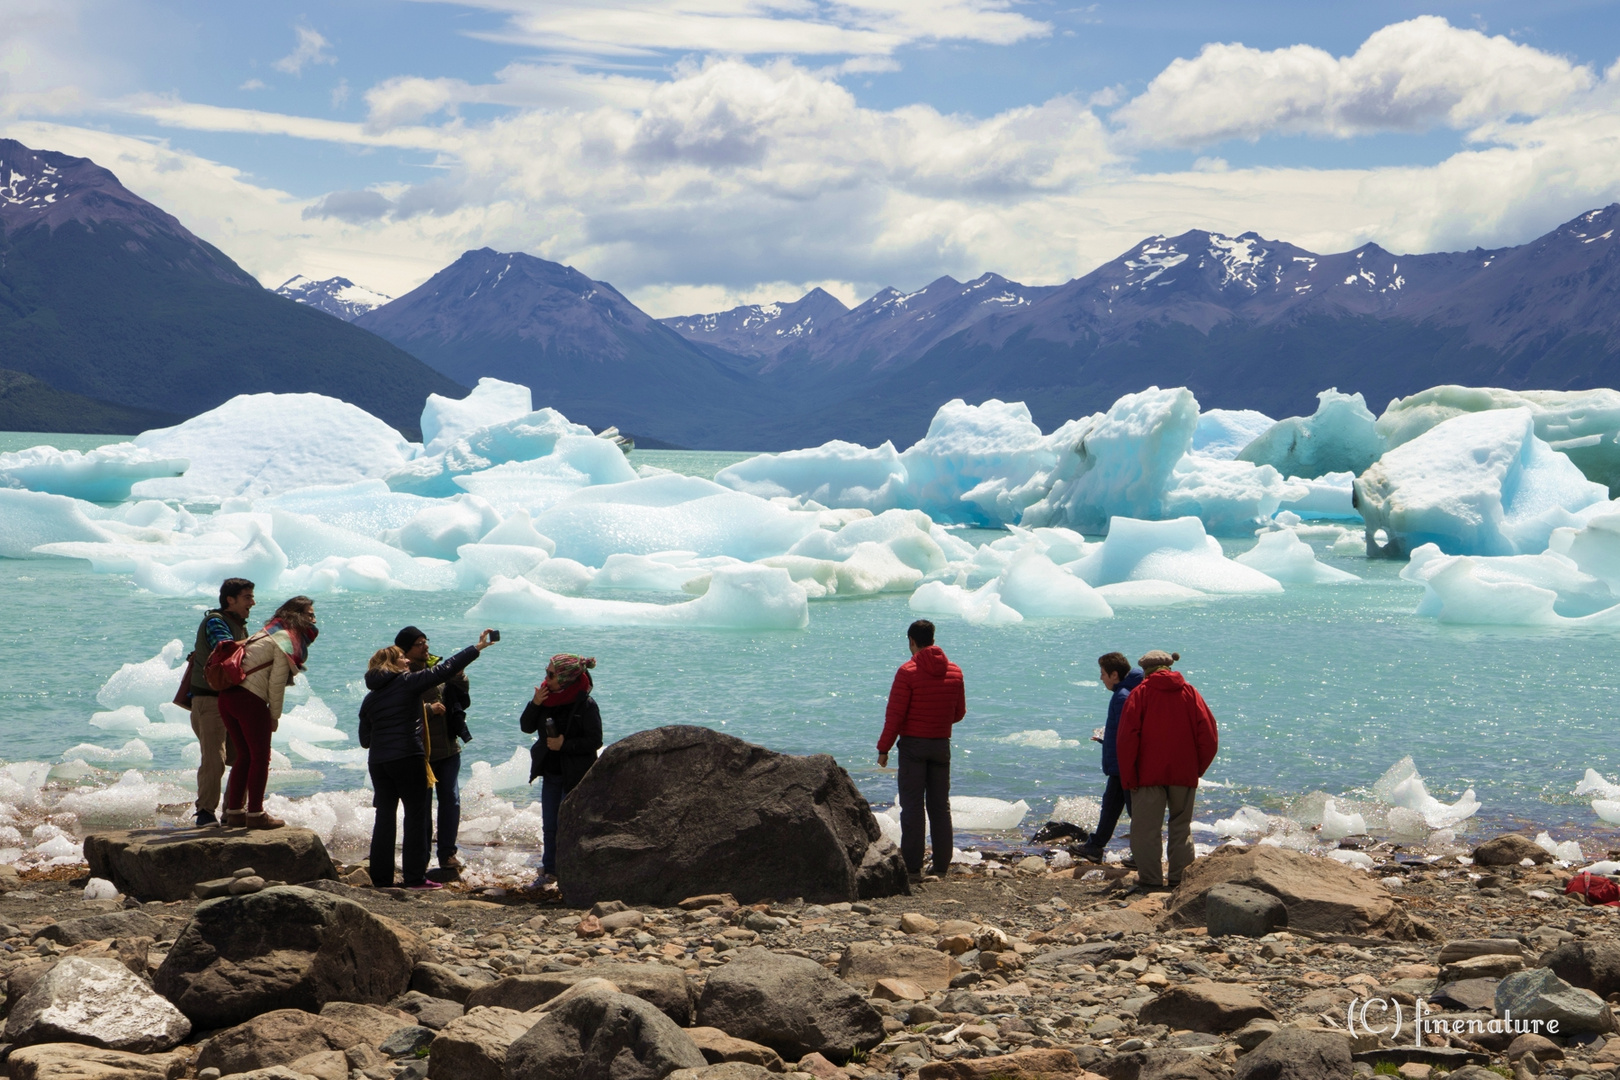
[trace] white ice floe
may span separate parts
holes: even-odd
[[[1324,565],[1317,560],[1314,549],[1291,531],[1276,531],[1262,534],[1253,548],[1234,557],[1233,561],[1258,571],[1280,582],[1308,584],[1339,584],[1361,581],[1358,576],[1337,568]]]
[[[923,613],[956,615],[974,624],[1008,625],[1030,618],[1090,619],[1111,617],[1113,612],[1107,601],[1080,576],[1056,565],[1044,552],[1028,547],[1015,555],[999,575],[975,589],[938,580],[925,582],[913,594],[909,607]]]
[[[1384,773],[1372,788],[1374,796],[1395,808],[1389,815],[1391,825],[1398,827],[1403,819],[1397,815],[1397,810],[1406,810],[1417,816],[1419,825],[1426,825],[1428,829],[1451,828],[1477,813],[1481,806],[1472,787],[1467,788],[1454,804],[1446,804],[1430,795],[1412,758],[1408,755]]]
[[[1426,592],[1415,613],[1455,624],[1526,626],[1576,625],[1620,627],[1620,601],[1605,582],[1583,572],[1573,559],[1553,551],[1532,555],[1484,557],[1444,555],[1434,543],[1416,548],[1401,578],[1423,584]]]
[[[1342,813],[1337,810],[1334,799],[1330,798],[1324,803],[1320,835],[1325,840],[1338,840],[1348,836],[1366,834],[1367,826],[1364,816],[1359,813]]]
[[[1554,856],[1557,860],[1568,863],[1579,863],[1585,859],[1578,841],[1573,840],[1565,841],[1561,843],[1554,840],[1548,832],[1542,830],[1535,838],[1535,843]]]
[[[130,443],[122,443],[84,452],[40,446],[14,452],[0,453],[0,488],[19,488],[65,496],[96,503],[117,503],[127,500],[135,483],[153,478],[182,476],[189,466],[189,458],[163,457]]]
[[[1098,548],[1065,568],[1097,588],[1132,581],[1164,582],[1206,594],[1281,593],[1282,585],[1266,574],[1225,557],[1218,541],[1206,534],[1202,522],[1194,516],[1164,521],[1149,521],[1117,516],[1110,522],[1106,539]]]
[[[1382,531],[1390,555],[1405,554],[1426,543],[1433,543],[1449,555],[1498,555],[1533,554],[1545,551],[1554,528],[1585,524],[1580,512],[1607,502],[1607,488],[1586,479],[1570,459],[1536,436],[1531,410],[1522,408],[1460,415],[1446,420],[1417,438],[1391,449],[1355,482],[1356,497],[1370,537]]]
[[[63,762],[90,762],[101,763],[150,762],[154,759],[152,752],[146,743],[139,739],[130,739],[120,747],[109,748],[87,743],[77,744],[63,752],[60,759]]]
[[[1079,739],[1064,738],[1055,729],[1029,729],[998,737],[995,741],[1008,744],[1039,749],[1066,749],[1080,746]]]
[[[1190,452],[1227,461],[1237,458],[1241,451],[1276,423],[1271,417],[1254,410],[1211,409],[1200,412]]]
[[[1327,857],[1362,870],[1371,870],[1376,862],[1368,855],[1360,851],[1348,850],[1333,850],[1326,853]]]
[[[1285,498],[1281,502],[1279,516],[1283,513],[1292,513],[1302,518],[1317,519],[1360,519],[1353,502],[1354,472],[1328,472],[1311,480],[1289,475],[1286,482],[1295,489],[1303,489],[1304,494]]]
[[[1013,802],[986,797],[952,795],[949,799],[952,829],[959,832],[980,833],[1015,829],[1021,824],[1030,809],[1024,799]],[[896,805],[881,812],[878,817],[888,816],[894,823],[894,841],[898,844],[900,808]]]
[[[766,630],[799,630],[808,625],[808,604],[805,590],[793,581],[785,569],[742,564],[712,570],[707,591],[695,599],[673,605],[563,596],[523,579],[496,578],[477,604],[467,612],[467,618],[488,625],[511,623],[540,626],[657,626],[714,629]]]
[[[429,456],[444,453],[460,439],[480,429],[527,416],[533,411],[531,388],[483,376],[464,399],[452,399],[431,393],[426,400],[421,417],[421,427],[424,445],[422,454]]]
[[[796,497],[830,507],[864,508],[876,514],[912,505],[907,492],[907,471],[891,441],[873,449],[837,439],[814,448],[758,455],[720,470],[713,479],[721,485],[763,498]]]
[[[124,664],[103,683],[96,696],[96,701],[108,710],[133,705],[156,713],[163,703],[171,702],[177,690],[189,650],[180,639],[173,639],[161,648],[158,654],[142,662]]]
[[[116,535],[93,519],[101,515],[93,504],[65,496],[0,487],[0,558],[24,559],[44,556],[50,553],[35,550],[42,545],[61,542],[106,543],[116,540]]]
[[[1359,474],[1373,464],[1385,451],[1384,439],[1376,431],[1376,421],[1360,393],[1343,395],[1335,388],[1318,393],[1318,408],[1311,417],[1293,417],[1280,421],[1245,447],[1238,456],[1241,460],[1272,466],[1285,476],[1309,479],[1340,472]]]
[[[458,547],[476,543],[500,524],[500,516],[486,499],[466,493],[447,498],[434,500],[425,505],[405,524],[384,534],[382,540],[414,556],[449,560],[456,558]]]

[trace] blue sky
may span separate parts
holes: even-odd
[[[470,246],[529,251],[613,282],[658,316],[791,296],[818,284],[851,301],[888,284],[911,290],[944,273],[970,278],[988,269],[1040,284],[1073,278],[1154,232],[1253,230],[1325,251],[1373,240],[1399,252],[1520,242],[1620,194],[1620,11],[1615,3],[1084,3],[1000,0],[627,0],[482,0],[478,3],[354,2],[307,7],[142,0],[0,0],[0,134],[96,159],[273,286],[292,274],[339,275],[398,296]]]

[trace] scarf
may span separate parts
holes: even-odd
[[[306,664],[309,646],[318,636],[318,627],[311,625],[304,629],[300,629],[280,619],[272,619],[264,625],[263,632],[268,635],[284,632],[287,644],[278,641],[278,645],[289,655],[298,669],[302,670]]]
[[[541,700],[540,705],[546,707],[567,705],[575,701],[581,696],[588,695],[594,684],[584,667],[594,665],[594,658],[589,658],[589,665],[581,664],[573,678],[561,687],[551,691]],[[559,672],[568,670],[558,667]],[[555,657],[552,665],[556,665]],[[582,658],[571,657],[576,660]]]

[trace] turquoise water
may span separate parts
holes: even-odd
[[[940,645],[965,671],[970,712],[955,736],[954,791],[1031,802],[1033,826],[1060,795],[1100,795],[1098,752],[1088,735],[1102,723],[1108,695],[1097,682],[1096,655],[1117,649],[1133,657],[1153,647],[1181,652],[1181,669],[1207,698],[1221,726],[1221,751],[1208,776],[1230,786],[1204,790],[1202,820],[1252,802],[1277,813],[1306,791],[1355,792],[1410,754],[1434,795],[1450,803],[1469,785],[1484,805],[1470,831],[1534,822],[1563,838],[1614,835],[1571,790],[1589,766],[1612,777],[1620,768],[1615,735],[1620,687],[1609,633],[1445,627],[1412,614],[1422,589],[1398,580],[1399,564],[1321,555],[1324,561],[1364,576],[1362,586],[1289,586],[1283,595],[1212,600],[1166,608],[1126,610],[1097,622],[1033,620],[1005,629],[940,619]],[[789,753],[833,753],[875,804],[893,802],[893,776],[875,768],[874,746],[893,669],[906,658],[904,629],[914,616],[903,595],[813,602],[804,632],[736,632],[627,628],[549,631],[515,626],[470,669],[474,699],[468,760],[504,761],[527,742],[516,719],[551,653],[567,651],[597,656],[597,689],[609,741],[661,723],[702,723]],[[97,690],[121,664],[149,660],[173,637],[191,641],[203,604],[154,596],[115,576],[95,575],[76,560],[0,560],[0,759],[53,762],[78,742],[115,748],[131,736],[91,727]],[[479,628],[464,617],[479,593],[394,593],[317,597],[322,634],[312,653],[308,680],[352,737],[366,658],[407,622],[422,626],[440,653],[471,642]],[[318,778],[278,782],[283,795],[359,787],[361,772],[326,764]],[[636,451],[636,461],[701,473],[738,456]],[[185,780],[184,740],[150,740],[154,769]],[[263,595],[256,614],[267,616],[280,596]],[[624,596],[669,603],[670,596]]]
[[[50,446],[58,449],[86,451],[114,443],[127,441],[132,437],[115,435],[24,432],[0,432],[0,453],[17,451],[38,446]]]

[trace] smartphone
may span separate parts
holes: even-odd
[[[501,641],[501,631],[492,629],[489,634],[489,641],[493,643]]]

